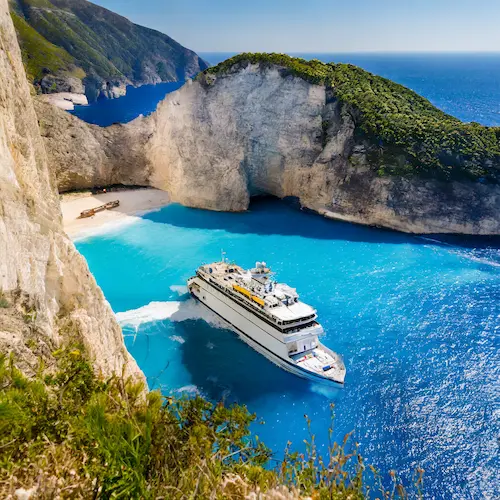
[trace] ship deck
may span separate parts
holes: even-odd
[[[231,294],[239,292],[254,308],[258,308],[257,304],[262,304],[261,309],[281,324],[297,324],[314,319],[316,312],[312,307],[299,300],[295,290],[282,283],[271,282],[268,275],[256,276],[238,266],[221,262],[202,266],[201,270],[207,277],[214,280],[221,286],[228,290]],[[293,299],[287,303],[282,300],[286,297],[284,293],[293,294]]]
[[[292,357],[298,366],[308,371],[326,378],[340,383],[344,383],[345,371],[345,367],[340,358],[323,345],[321,345],[313,349],[296,355]],[[326,371],[323,369],[329,367]]]

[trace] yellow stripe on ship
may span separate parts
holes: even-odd
[[[241,293],[249,298],[253,297],[252,296],[251,292],[244,288],[238,285],[234,284],[233,285],[233,289]]]
[[[256,296],[251,296],[252,300],[263,307],[265,305],[265,301],[262,299]]]

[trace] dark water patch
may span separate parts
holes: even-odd
[[[180,88],[185,82],[173,82],[169,83],[161,83],[154,85],[144,85],[140,87],[128,86],[126,95],[116,99],[101,99],[87,106],[76,106],[72,114],[89,123],[105,127],[117,123],[128,123],[141,115],[147,116],[156,110],[157,105],[164,99],[167,94]]]
[[[282,200],[272,197],[260,196],[252,198],[249,210],[241,213],[227,212],[215,212],[172,204],[159,211],[143,215],[144,219],[159,223],[167,223],[177,227],[205,229],[223,229],[229,232],[243,234],[298,236],[315,239],[344,240],[355,242],[372,242],[396,244],[428,244],[476,249],[479,257],[491,257],[496,259],[500,245],[500,236],[441,235],[414,235],[391,230],[354,224],[323,217],[312,210],[302,209],[296,198],[292,197]],[[262,218],[263,212],[269,216]]]
[[[290,374],[277,367],[240,340],[234,332],[219,328],[215,328],[200,320],[195,321],[185,321],[177,325],[176,330],[185,340],[180,349],[183,364],[191,375],[192,383],[205,395],[215,402],[223,400],[229,403],[241,401],[246,401],[250,404],[254,401],[264,397],[275,397],[287,393],[296,394],[309,390],[309,383]]]
[[[265,235],[300,236],[305,238],[329,240],[366,241],[384,243],[420,243],[416,237],[384,229],[366,227],[345,222],[325,218],[309,210],[301,210],[297,204],[289,203],[267,197],[255,197],[252,201],[248,211],[240,213],[228,212],[215,212],[172,204],[159,211],[143,215],[144,219],[154,222],[171,224],[176,227],[206,229],[223,229],[231,233]],[[267,217],[261,216],[267,213]]]

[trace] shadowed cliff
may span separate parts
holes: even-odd
[[[163,33],[137,25],[117,14],[85,0],[10,0],[12,15],[22,50],[26,71],[33,84],[43,93],[62,92],[85,93],[89,101],[94,101],[100,97],[115,97],[124,94],[126,84],[138,85],[150,83],[182,81],[207,68],[208,64],[191,51]]]

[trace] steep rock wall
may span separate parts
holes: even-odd
[[[498,186],[471,182],[446,182],[415,177],[379,176],[371,159],[379,147],[359,131],[359,111],[339,100],[324,86],[311,84],[275,66],[250,65],[224,75],[205,75],[197,81],[189,81],[178,91],[168,95],[151,116],[137,119],[129,124],[104,128],[89,125],[44,103],[37,103],[37,110],[50,159],[60,191],[117,183],[148,185],[168,191],[173,201],[189,206],[215,210],[246,210],[253,195],[266,194],[282,197],[297,197],[304,206],[338,219],[414,233],[500,234],[500,190]],[[389,172],[394,165],[386,165]]]
[[[38,356],[50,358],[51,352],[64,341],[82,341],[97,370],[107,376],[115,372],[144,377],[125,348],[121,331],[109,306],[82,258],[62,229],[60,207],[53,175],[49,168],[43,140],[39,128],[6,0],[0,0],[0,287],[2,303],[0,310],[0,351],[17,353],[16,360],[27,373],[37,369]]]
[[[139,120],[133,125],[114,125],[104,128],[86,123],[74,116],[50,104],[40,97],[36,97],[34,101],[42,136],[44,140],[51,168],[54,173],[59,192],[116,184],[149,186],[150,165],[145,155],[144,146],[152,132],[147,121]]]
[[[153,134],[145,147],[151,170],[150,182],[155,187],[167,190],[174,200],[186,205],[216,210],[246,210],[251,195],[268,194],[280,197],[291,196],[299,198],[302,205],[333,217],[363,224],[381,226],[407,232],[424,233],[500,234],[500,191],[498,186],[469,182],[442,182],[415,178],[379,177],[370,162],[370,155],[377,147],[357,131],[357,111],[339,100],[323,86],[315,85],[283,72],[279,67],[262,68],[257,65],[250,65],[237,71],[221,76],[207,75],[199,81],[188,83],[178,91],[167,96],[151,117]]]

